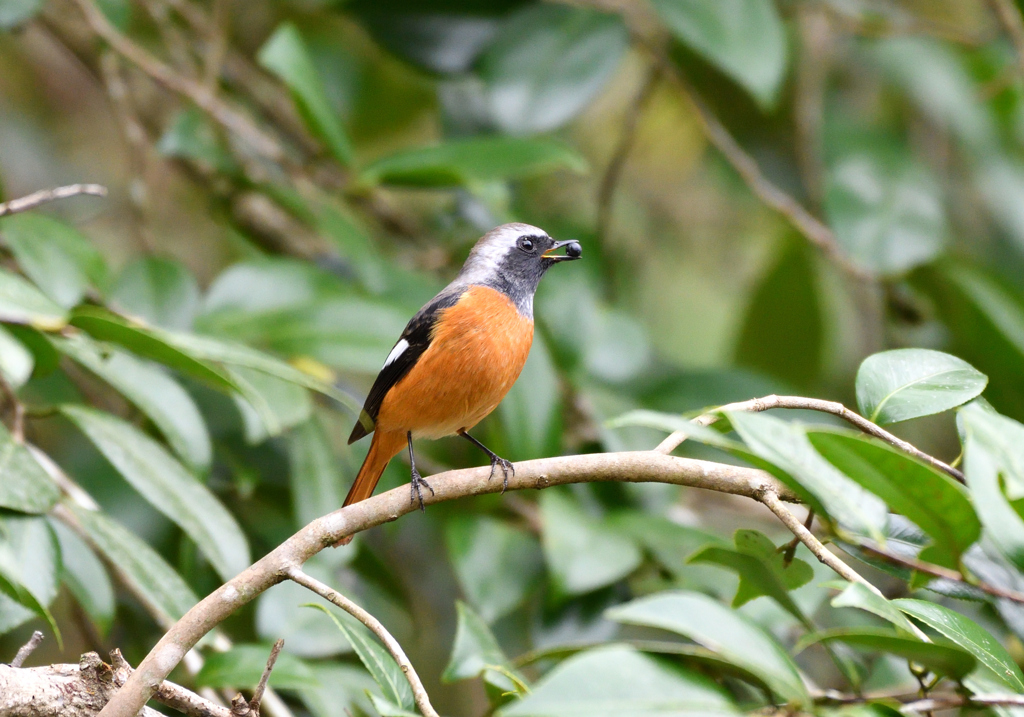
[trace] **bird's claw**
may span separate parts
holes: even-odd
[[[491,460],[491,471],[488,480],[492,479],[495,474],[496,467],[500,465],[503,476],[503,482],[502,495],[507,489],[509,475],[510,471],[513,478],[515,475],[515,469],[513,463],[496,455],[492,455]]]
[[[425,511],[425,507],[423,499],[421,486],[425,487],[430,491],[431,495],[436,495],[433,489],[429,484],[414,467],[411,473],[411,480],[410,484],[411,490],[410,502],[419,502],[419,507],[421,511]]]

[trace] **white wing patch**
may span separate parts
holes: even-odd
[[[390,365],[402,355],[406,349],[408,349],[409,345],[408,341],[402,338],[395,346],[388,356],[384,364],[384,368]]]

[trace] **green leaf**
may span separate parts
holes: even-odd
[[[923,665],[933,672],[959,680],[975,669],[976,663],[971,654],[957,647],[923,642],[915,638],[906,637],[888,629],[878,628],[837,628],[807,635],[795,647],[795,651],[800,651],[813,644],[820,642],[840,642],[865,651],[874,652],[886,652]]]
[[[536,585],[542,573],[542,554],[536,539],[527,532],[510,526],[505,522],[485,516],[457,515],[445,523],[445,534],[449,557],[463,593],[487,623],[491,623],[516,609]]]
[[[106,267],[101,256],[87,239],[72,227],[51,217],[33,213],[23,213],[0,220],[0,232],[22,270],[52,301],[65,308],[71,308],[80,302],[91,284],[99,288],[105,283]]]
[[[616,511],[609,516],[607,522],[615,531],[631,537],[666,570],[671,573],[676,587],[715,593],[733,588],[731,584],[723,584],[721,571],[716,568],[690,563],[688,557],[705,546],[729,547],[729,543],[717,535],[692,527],[678,524],[670,519],[639,510]]]
[[[200,303],[200,291],[196,278],[182,263],[170,258],[148,256],[137,259],[126,265],[117,278],[110,292],[110,301],[112,306],[155,325],[174,330],[185,330],[191,327]]]
[[[138,322],[130,320],[98,307],[82,306],[75,310],[71,323],[97,339],[120,345],[138,355],[155,361],[226,391],[240,391],[222,369],[192,355],[167,342],[163,336],[156,334],[156,330]]]
[[[23,278],[0,268],[0,321],[28,325],[43,331],[55,331],[66,325],[68,317],[63,308],[54,302]]]
[[[521,677],[512,672],[507,659],[484,620],[463,602],[457,600],[457,627],[451,657],[441,677],[442,681],[448,683],[484,675],[487,680],[503,692],[517,692],[519,685],[525,686]]]
[[[501,437],[505,446],[501,454],[513,461],[525,460],[557,454],[561,443],[561,395],[558,375],[546,344],[540,335],[535,335],[529,356],[519,378],[499,405],[498,410],[504,429]]]
[[[968,434],[975,436],[984,443],[986,449],[998,465],[1007,498],[1013,502],[1024,497],[1024,425],[996,412],[980,399],[965,406],[958,412],[958,421],[965,439]]]
[[[295,427],[288,435],[288,451],[290,462],[289,476],[296,523],[301,526],[306,525],[342,504],[344,496],[341,488],[344,482],[340,469],[340,464],[334,453],[328,436],[321,422],[314,416],[307,421]]]
[[[0,371],[12,387],[16,389],[21,387],[31,376],[35,363],[33,353],[28,349],[8,330],[0,326]]]
[[[980,537],[981,526],[968,493],[960,483],[890,446],[857,434],[834,431],[808,431],[808,438],[816,450],[846,475],[884,500],[891,509],[904,515],[916,524],[955,560]]]
[[[0,501],[0,507],[25,513],[40,514],[48,512],[56,503],[60,495],[58,488],[46,472],[24,446],[16,441],[4,425],[0,423]]]
[[[739,713],[724,691],[709,678],[679,667],[667,661],[648,656],[628,646],[608,645],[583,652],[568,659],[553,669],[538,682],[529,695],[501,709],[496,713],[498,717],[676,717],[680,715],[726,715]]]
[[[317,680],[318,686],[311,688],[304,688],[299,691],[299,696],[315,717],[340,717],[344,715],[372,714],[373,706],[366,695],[379,690],[372,678],[359,666],[331,661],[307,663]]]
[[[1,0],[0,5],[0,29],[11,30],[31,20],[42,8],[45,0]]]
[[[221,577],[226,580],[245,569],[251,563],[248,545],[244,534],[232,515],[225,509],[213,493],[167,453],[161,446],[130,424],[118,418],[90,408],[75,406],[63,406],[62,413],[78,426],[126,480],[150,503],[184,530],[195,542]]]
[[[115,597],[111,581],[103,564],[81,538],[65,525],[51,518],[50,524],[59,542],[63,570],[62,579],[78,603],[102,634],[107,634],[114,620],[116,607]]]
[[[872,355],[865,359],[858,371],[856,381],[857,401],[862,414],[874,422],[883,425],[942,412],[963,404],[981,394],[989,379],[962,359],[941,352],[924,349],[898,349]]]
[[[216,688],[253,688],[259,683],[271,650],[271,645],[247,644],[237,644],[225,652],[212,652],[208,654],[201,670],[195,677],[196,686]],[[280,652],[268,684],[275,689],[304,689],[318,687],[318,682],[311,668],[301,659],[287,652]]]
[[[348,625],[337,619],[331,611],[319,604],[309,604],[305,606],[324,611],[329,615],[337,627],[347,638],[358,656],[380,687],[386,699],[404,709],[412,710],[415,705],[411,688],[404,674],[390,654],[372,637],[367,629],[361,625]]]
[[[324,203],[319,206],[315,216],[316,225],[321,234],[331,241],[341,256],[353,266],[362,283],[371,293],[378,294],[382,293],[386,285],[385,268],[378,249],[370,235],[342,206],[328,203]]]
[[[765,110],[775,105],[787,68],[787,37],[781,18],[771,0],[652,0],[654,8],[671,33],[679,40],[745,88]]]
[[[888,517],[885,504],[835,468],[814,449],[802,427],[768,415],[742,412],[727,412],[727,416],[735,429],[754,453],[783,471],[813,496],[826,514],[853,530],[871,535],[883,543],[882,530]]]
[[[553,490],[543,491],[540,497],[541,516],[543,523],[542,543],[545,558],[549,567],[553,586],[564,595],[577,595],[586,593],[611,584],[627,576],[640,564],[642,556],[635,543],[626,537],[607,530],[600,520],[585,513],[568,494]]]
[[[886,155],[876,151],[854,153],[840,159],[830,171],[825,200],[826,213],[841,245],[853,261],[874,274],[897,275],[934,259],[945,247],[947,230],[941,187],[925,166],[914,161],[909,152]]]
[[[419,713],[398,707],[386,699],[370,693],[369,698],[374,708],[381,717],[419,717]]]
[[[685,592],[664,592],[636,600],[606,611],[606,618],[619,622],[665,629],[684,636],[713,651],[726,660],[759,677],[782,699],[797,706],[810,704],[810,698],[795,665],[786,652],[775,640],[749,619],[702,594]]]
[[[192,470],[205,471],[211,466],[212,447],[205,423],[195,403],[187,392],[164,371],[125,352],[97,344],[81,333],[64,338],[50,339],[58,349],[110,384],[149,418],[179,456]]]
[[[56,637],[59,648],[63,650],[61,633],[53,617],[47,608],[57,596],[61,566],[61,559],[56,539],[46,520],[40,517],[16,516],[12,515],[0,518],[0,590],[28,610],[0,608],[0,635],[24,622],[34,613],[45,620]]]
[[[232,379],[241,389],[242,393],[233,397],[243,417],[243,425],[246,441],[251,444],[258,444],[269,437],[279,435],[284,431],[308,420],[312,413],[312,403],[308,391],[303,387],[256,370],[245,368],[233,368],[228,371]]]
[[[196,107],[190,107],[178,112],[156,144],[156,148],[163,156],[194,160],[203,164],[208,170],[230,174],[236,173],[239,168],[230,153],[226,150],[217,134],[217,130],[202,110]]]
[[[1020,693],[1024,692],[1024,675],[1008,651],[987,630],[968,618],[946,607],[920,600],[910,599],[896,599],[891,602],[905,613],[926,624],[974,656],[979,662],[987,667],[1006,685],[1015,692]]]
[[[121,574],[131,583],[132,593],[141,601],[146,604],[147,610],[161,615],[161,622],[175,621],[181,617],[198,602],[198,598],[184,581],[158,553],[139,537],[102,513],[74,506],[69,506],[93,545],[110,564],[117,566]]]
[[[685,434],[688,439],[734,452],[744,450],[744,446],[740,443],[711,428],[695,423],[688,418],[675,414],[666,413],[644,409],[637,409],[626,413],[608,422],[608,427],[615,428],[630,426],[642,426],[664,431],[668,433],[681,432]]]
[[[488,181],[521,179],[563,169],[581,174],[587,171],[587,161],[573,149],[555,140],[506,137],[482,137],[470,139],[451,140],[442,144],[402,151],[374,162],[364,169],[360,177],[362,183],[417,187],[446,187],[469,186]]]
[[[259,51],[258,58],[260,65],[281,79],[291,92],[300,113],[311,131],[324,141],[335,158],[344,165],[350,164],[352,157],[351,144],[328,98],[321,78],[298,29],[289,21],[280,25]]]
[[[628,45],[628,33],[618,17],[588,9],[553,5],[530,5],[510,17],[478,62],[478,74],[483,83],[489,118],[502,132],[510,134],[528,134],[553,130],[568,122],[585,108],[611,79]]]
[[[738,607],[759,596],[769,596],[808,629],[814,628],[788,592],[801,586],[813,579],[813,570],[806,562],[795,558],[789,566],[784,566],[784,555],[776,550],[774,543],[760,532],[751,530],[737,530],[734,536],[736,550],[717,546],[704,547],[689,558],[689,562],[716,564],[736,572],[741,580],[731,606]]]
[[[909,635],[916,635],[916,628],[903,614],[893,602],[874,592],[862,583],[840,583],[842,592],[833,599],[830,604],[835,608],[846,607],[858,608],[874,614],[896,626],[898,630]]]

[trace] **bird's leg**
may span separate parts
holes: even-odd
[[[513,463],[499,456],[489,449],[483,444],[469,434],[464,430],[459,430],[458,434],[468,440],[482,450],[489,456],[491,465],[491,472],[488,480],[494,477],[495,470],[496,466],[500,466],[503,474],[503,483],[502,494],[507,489],[508,483],[509,472],[515,477],[515,471]]]
[[[422,494],[421,486],[425,487],[434,495],[434,490],[422,476],[416,468],[411,431],[408,431],[407,437],[411,468],[411,501],[418,501],[421,511],[425,510]]]

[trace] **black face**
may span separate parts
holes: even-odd
[[[548,235],[521,235],[517,238],[514,248],[508,251],[497,273],[501,289],[520,306],[532,303],[531,299],[543,275],[550,267],[559,262],[581,258],[582,250],[578,242],[574,240],[557,242]],[[554,253],[564,247],[565,253]]]

